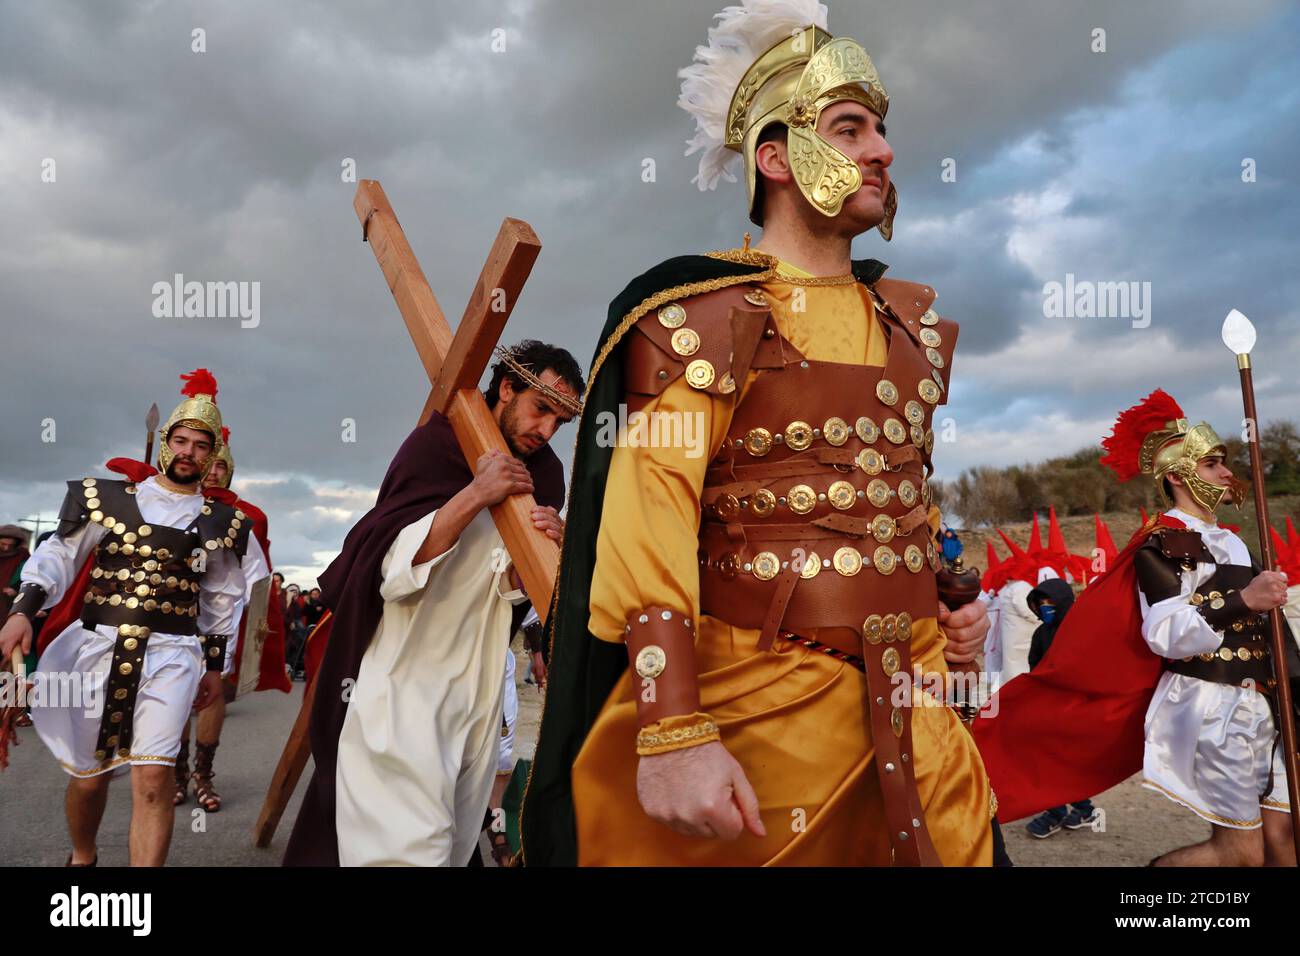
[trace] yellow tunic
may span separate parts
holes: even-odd
[[[702,708],[719,722],[723,744],[742,766],[759,799],[767,837],[744,834],[736,841],[683,837],[644,814],[635,795],[637,710],[628,673],[615,687],[574,764],[573,785],[581,865],[889,865],[890,854],[866,708],[866,677],[854,667],[813,650],[779,640],[769,653],[756,651],[758,634],[700,614],[697,550],[701,492],[708,462],[717,454],[731,421],[735,396],[713,397],[676,380],[644,410],[701,414],[707,426],[707,451],[694,457],[684,448],[618,447],[612,455],[591,590],[590,631],[603,641],[622,642],[627,615],[648,606],[670,607],[698,621],[697,655]],[[927,825],[941,859],[948,865],[989,865],[992,856],[988,783],[974,743],[948,707],[913,708],[914,760]],[[862,284],[804,286],[796,282],[764,283],[781,334],[810,360],[885,365],[888,341]],[[944,673],[943,638],[934,617],[914,622],[912,656],[924,671]],[[811,277],[783,262],[779,271],[795,278]],[[938,527],[938,509],[930,509],[932,531]]]

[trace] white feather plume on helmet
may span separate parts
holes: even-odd
[[[697,46],[692,64],[678,71],[682,82],[678,104],[695,118],[696,132],[687,142],[686,156],[702,151],[697,175],[693,179],[701,191],[715,189],[720,178],[737,181],[730,168],[742,156],[724,146],[726,120],[731,101],[739,84],[754,61],[778,42],[809,26],[827,29],[828,8],[817,0],[742,0],[740,5],[727,6],[716,16],[717,24],[710,28],[708,45]]]

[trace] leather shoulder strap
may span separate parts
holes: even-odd
[[[1199,532],[1189,529],[1164,528],[1151,534],[1144,546],[1155,545],[1166,558],[1179,561],[1186,560],[1193,562],[1212,562],[1213,559],[1205,545]]]
[[[626,386],[631,396],[641,396],[646,400],[660,393],[683,374],[692,387],[716,395],[733,394],[744,382],[766,328],[775,326],[761,292],[755,286],[741,284],[668,303],[642,317],[629,332],[625,360]]]
[[[253,523],[251,518],[241,510],[212,498],[206,498],[203,508],[195,523],[203,547],[210,552],[225,548],[233,551],[237,558],[242,560],[247,550],[249,536]]]
[[[919,349],[924,350],[928,361],[940,380],[942,395],[938,404],[945,404],[948,398],[952,361],[959,330],[958,322],[941,317],[932,307],[937,297],[933,288],[927,285],[896,279],[881,278],[869,287],[887,322],[905,332]]]

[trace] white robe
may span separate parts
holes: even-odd
[[[990,616],[996,618],[986,642],[986,657],[985,668],[990,674],[991,689],[996,690],[1015,677],[1029,671],[1028,659],[1033,633],[1042,621],[1028,608],[1027,597],[1035,586],[1018,579],[1009,582],[999,590],[994,601],[995,615],[992,610]]]
[[[69,774],[84,777],[125,770],[128,764],[174,764],[183,727],[190,713],[205,666],[198,637],[154,632],[149,635],[133,716],[131,753],[127,758],[118,753],[104,763],[94,759],[111,659],[117,636],[117,626],[103,624],[88,630],[79,621],[69,625],[42,653],[34,677],[39,687],[80,688],[78,695],[50,692],[50,699],[33,703],[32,718],[38,735]],[[23,568],[22,581],[40,584],[47,591],[45,610],[57,605],[107,529],[89,522],[65,538],[53,535],[37,548]],[[198,633],[232,635],[238,623],[237,612],[246,584],[239,564],[229,551],[222,549],[209,556],[206,573],[200,578]],[[137,484],[136,503],[143,521],[155,527],[187,528],[199,514],[204,502],[202,495],[171,493],[151,478]]]
[[[513,605],[528,600],[521,590],[511,589],[508,558],[489,512],[484,508],[470,522],[451,549],[423,564],[411,563],[431,526],[436,511],[401,531],[382,562],[380,593],[385,602],[379,626],[363,657],[339,738],[336,777],[336,825],[341,865],[463,866],[469,862],[481,831],[499,758],[503,705],[503,679]]]
[[[1229,828],[1254,829],[1262,826],[1260,809],[1289,810],[1280,746],[1273,747],[1274,723],[1267,698],[1254,690],[1203,680],[1167,671],[1160,678],[1145,718],[1144,785],[1193,811],[1207,821]],[[1214,574],[1217,565],[1201,561],[1194,570],[1181,572],[1181,593],[1150,606],[1139,591],[1144,638],[1156,654],[1166,658],[1181,658],[1218,650],[1223,640],[1189,600],[1192,592]],[[1206,523],[1176,508],[1165,512],[1199,533],[1216,562],[1250,566],[1251,557],[1246,546],[1235,533]],[[1275,775],[1272,789],[1262,796],[1271,766]]]

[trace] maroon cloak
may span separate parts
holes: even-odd
[[[345,680],[357,678],[362,658],[379,624],[384,604],[379,594],[382,561],[399,532],[440,507],[471,482],[473,476],[446,417],[435,413],[427,424],[417,427],[398,450],[380,488],[376,504],[348,533],[340,555],[318,579],[324,603],[332,613],[332,625],[319,673],[309,732],[315,768],[286,850],[285,866],[337,866],[339,862],[335,818],[335,777],[338,741],[348,706],[341,692]],[[553,450],[546,444],[525,460],[534,484],[534,496],[540,505],[561,508],[564,502],[563,467]],[[516,606],[512,630],[518,627],[529,605]]]

